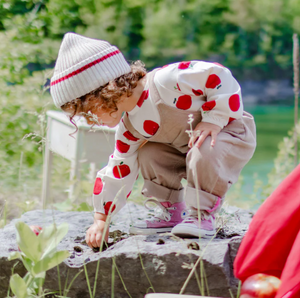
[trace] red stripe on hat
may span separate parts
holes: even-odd
[[[120,50],[116,50],[116,51],[110,53],[86,65],[59,79],[52,82],[51,81],[51,86],[52,86],[59,83],[76,75],[99,63],[102,62],[107,59],[117,54],[121,53]]]

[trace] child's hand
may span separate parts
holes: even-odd
[[[106,215],[99,213],[95,213],[94,218],[94,222],[87,231],[86,234],[86,243],[87,243],[89,247],[94,248],[100,247],[104,232],[106,223]],[[109,234],[108,227],[106,229],[106,233],[104,237],[104,241],[108,242],[108,232]]]
[[[211,145],[213,148],[216,142],[217,136],[221,130],[221,129],[222,128],[217,125],[211,123],[205,122],[199,122],[195,128],[193,134],[194,135],[190,138],[188,146],[191,148],[193,145],[193,143],[196,147],[200,148],[200,147],[206,138],[207,136],[211,135],[212,139],[211,141]]]

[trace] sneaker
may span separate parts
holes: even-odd
[[[216,232],[215,225],[215,219],[213,215],[209,215],[201,213],[201,222],[199,223],[198,217],[194,216],[189,216],[186,218],[179,224],[174,227],[171,232],[172,233],[177,236],[185,238],[195,238],[193,237],[200,238],[198,237],[205,238],[210,238],[214,236]]]
[[[144,234],[148,235],[171,231],[173,227],[180,223],[183,219],[185,215],[185,209],[186,207],[185,202],[181,202],[172,204],[169,202],[160,202],[155,199],[148,199],[145,203],[145,207],[150,210],[154,209],[147,206],[148,203],[153,203],[157,205],[154,211],[156,214],[149,218],[144,220],[140,220],[134,223],[132,227],[130,227],[129,232],[132,234],[137,234],[139,235]]]

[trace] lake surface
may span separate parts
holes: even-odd
[[[245,194],[253,191],[254,175],[257,175],[257,178],[261,180],[266,184],[268,178],[267,176],[273,167],[274,163],[273,162],[278,150],[278,144],[288,135],[288,131],[291,130],[294,124],[294,107],[290,106],[284,106],[265,105],[261,106],[246,106],[245,110],[253,115],[255,119],[257,131],[257,147],[253,157],[245,167],[241,174],[244,179],[244,185],[242,186],[242,190]]]

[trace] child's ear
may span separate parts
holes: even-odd
[[[116,119],[117,117],[117,112],[113,112],[109,115],[113,118]]]

